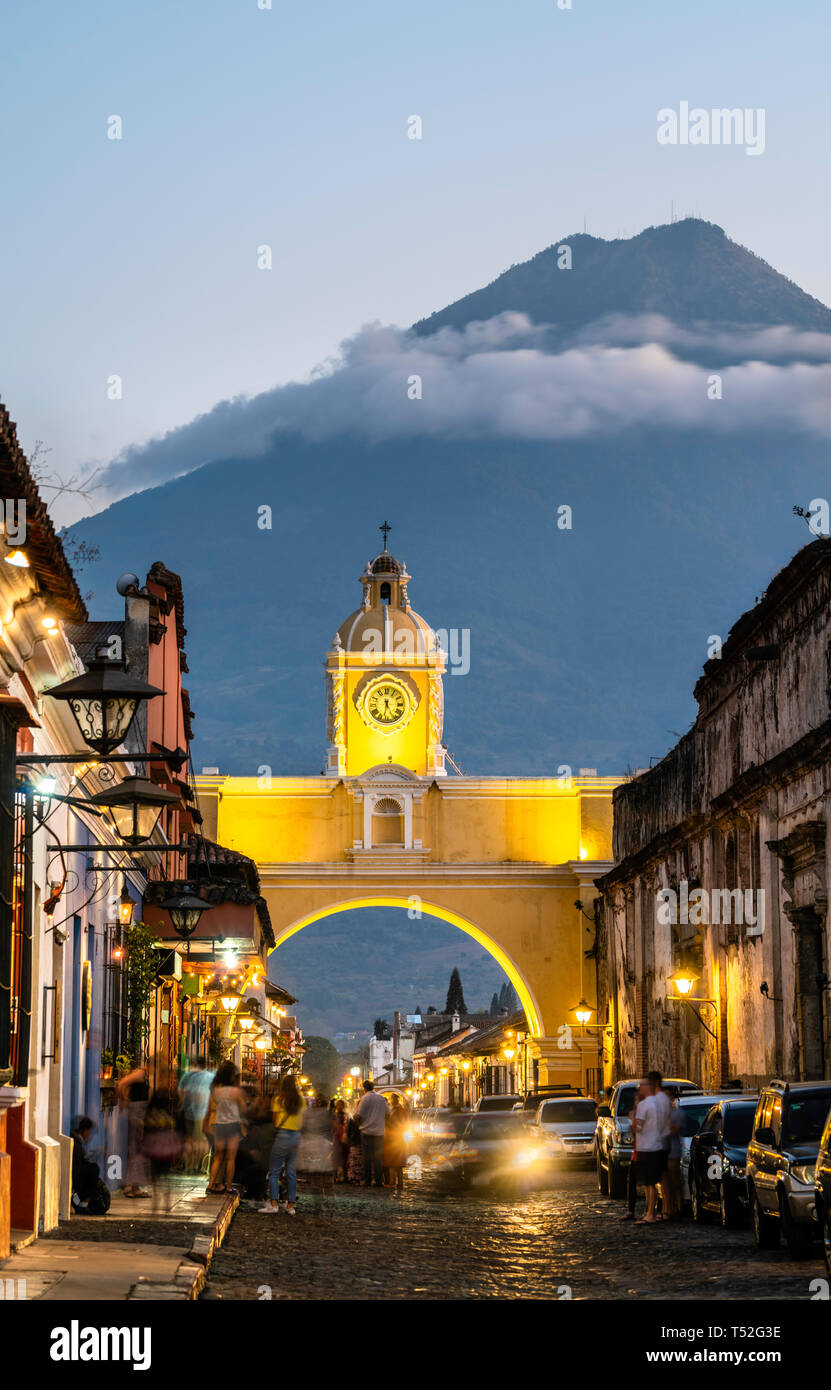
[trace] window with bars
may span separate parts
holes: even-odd
[[[114,1059],[126,1047],[128,1014],[127,997],[127,967],[126,931],[121,923],[110,923],[104,928],[105,944],[103,975],[103,997],[102,1048],[111,1050]]]

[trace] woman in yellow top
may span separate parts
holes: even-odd
[[[296,1214],[297,1159],[305,1110],[305,1102],[299,1091],[293,1075],[286,1075],[282,1080],[273,1104],[273,1120],[276,1131],[270,1158],[269,1171],[269,1184],[270,1200],[260,1208],[261,1213],[273,1214],[279,1211],[279,1179],[281,1170],[285,1165],[287,1193],[285,1211],[292,1216]]]

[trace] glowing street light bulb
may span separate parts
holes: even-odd
[[[680,996],[685,997],[691,993],[695,983],[695,978],[685,972],[679,972],[674,978],[672,982],[675,986]]]
[[[574,1011],[577,1022],[581,1025],[586,1025],[590,1022],[593,1010],[582,997]]]

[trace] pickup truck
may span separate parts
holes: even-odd
[[[594,1145],[594,1152],[599,1192],[615,1198],[623,1198],[626,1194],[629,1167],[632,1158],[633,1138],[630,1115],[635,1103],[635,1095],[640,1083],[638,1079],[626,1079],[618,1082],[613,1089],[607,1105],[598,1105]],[[680,1078],[664,1078],[662,1086],[675,1088],[681,1093],[700,1089],[694,1082]]]

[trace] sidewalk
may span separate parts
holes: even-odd
[[[115,1193],[106,1217],[75,1217],[0,1263],[0,1281],[14,1281],[15,1297],[53,1301],[103,1301],[196,1299],[201,1291],[211,1259],[224,1238],[239,1200],[238,1194],[206,1195],[204,1181],[177,1174],[153,1199],[131,1199]]]

